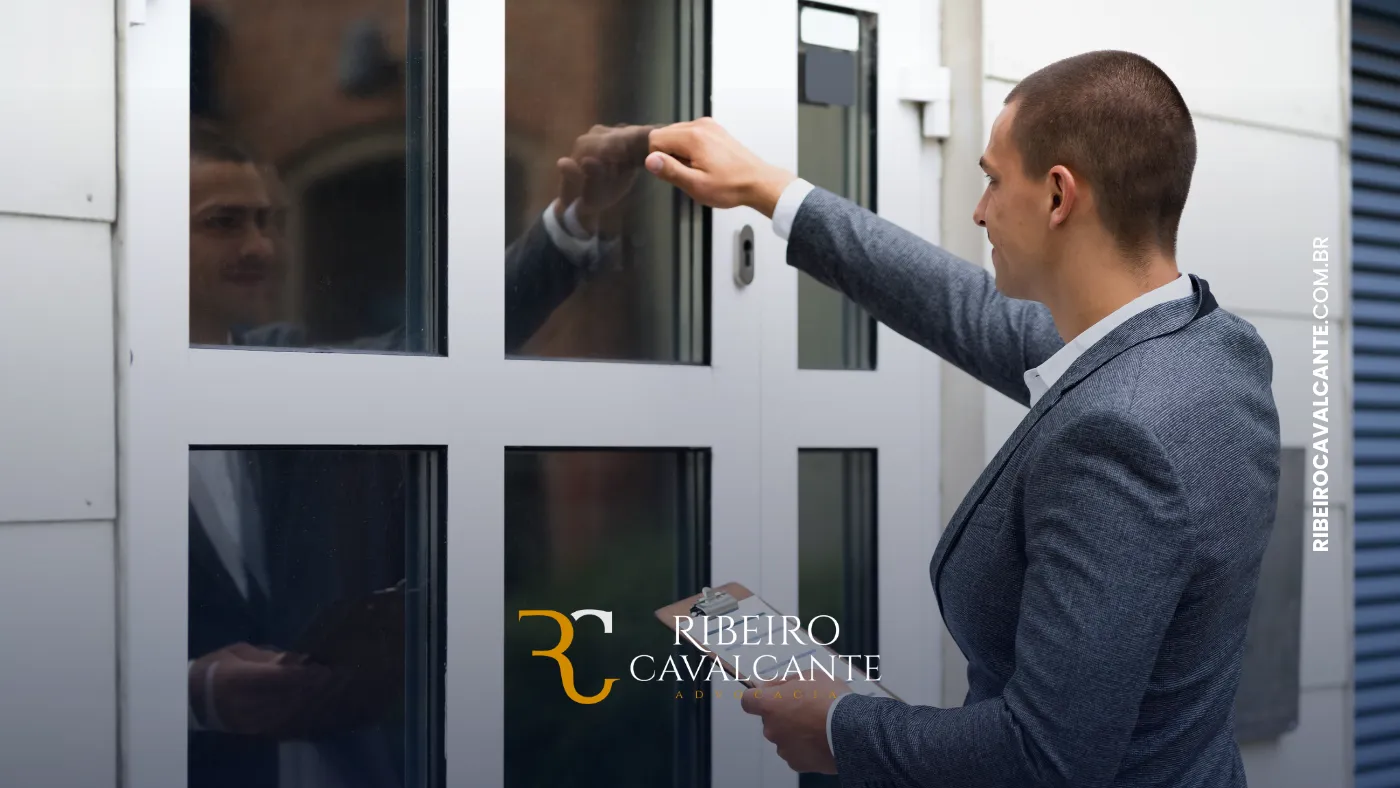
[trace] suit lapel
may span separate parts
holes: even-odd
[[[1028,413],[981,474],[950,520],[934,554],[931,571],[931,579],[941,607],[938,580],[947,557],[958,540],[970,514],[985,496],[1006,463],[1038,421],[1057,404],[1066,393],[1093,372],[1118,355],[1137,344],[1178,330],[1215,309],[1217,305],[1205,280],[1190,274],[1195,286],[1195,298],[1175,301],[1153,307],[1127,320],[1094,345],[1074,362]]]

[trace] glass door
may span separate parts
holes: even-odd
[[[795,30],[792,4],[735,0],[316,3],[309,0],[157,3],[125,35],[121,255],[121,569],[123,782],[136,786],[391,786],[585,784],[748,785],[761,770],[766,743],[732,697],[722,702],[696,681],[645,677],[636,660],[673,654],[673,636],[651,612],[711,582],[737,581],[767,593],[763,365],[766,293],[780,275],[782,246],[756,213],[703,211],[639,171],[647,126],[711,114],[768,159],[795,161],[791,46],[772,47],[772,30]],[[752,225],[763,285],[740,285],[734,275],[735,238]],[[539,653],[557,646],[568,630],[569,671]]]
[[[383,5],[197,0],[151,4],[143,23],[125,28],[120,256],[121,568],[123,780],[132,785],[394,786],[580,784],[791,785],[797,782],[732,698],[699,681],[645,669],[680,653],[652,611],[707,584],[737,581],[802,619],[832,615],[842,653],[876,655],[881,677],[907,701],[937,701],[939,637],[924,565],[937,537],[935,360],[785,264],[786,249],[761,215],[701,209],[639,171],[648,127],[711,114],[759,154],[908,227],[921,226],[931,186],[920,174],[918,113],[896,91],[927,12],[912,0],[811,4],[782,0],[413,1]],[[736,249],[751,230],[757,267],[751,283],[735,275]],[[545,654],[568,634],[568,670]]]

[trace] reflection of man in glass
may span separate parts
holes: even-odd
[[[396,784],[383,755],[365,747],[353,753],[354,767],[320,772],[299,763],[290,779],[286,743],[302,741],[329,753],[326,737],[393,721],[387,718],[403,709],[403,636],[386,645],[399,656],[352,668],[325,664],[293,650],[312,610],[328,601],[307,595],[335,594],[335,578],[307,579],[317,561],[303,559],[306,550],[332,549],[328,530],[348,525],[331,510],[335,505],[307,494],[300,486],[314,469],[273,461],[264,452],[192,451],[190,462],[189,642],[188,665],[189,728],[188,779],[190,786],[369,788]],[[190,342],[196,344],[298,347],[304,334],[298,326],[273,322],[281,275],[278,210],[268,173],[245,150],[212,128],[195,127],[191,135]],[[577,140],[573,155],[559,161],[561,194],[529,231],[506,249],[507,343],[522,343],[609,253],[596,235],[597,217],[626,194],[646,153],[647,128],[595,128]],[[401,328],[393,334],[354,342],[363,349],[401,349]],[[322,752],[307,760],[323,770],[330,761]],[[288,511],[299,512],[293,526]]]
[[[283,272],[280,251],[281,210],[275,203],[268,174],[247,150],[211,126],[197,123],[191,130],[191,195],[190,342],[199,345],[244,345],[270,347],[307,347],[304,327],[275,320]],[[560,193],[534,224],[505,250],[506,353],[515,353],[590,273],[598,269],[612,250],[598,239],[598,218],[623,199],[632,186],[647,152],[648,126],[595,127],[576,140],[570,156],[559,159]],[[347,347],[370,350],[402,350],[405,346],[402,326],[384,335],[362,338]]]
[[[242,148],[207,127],[197,126],[191,129],[190,238],[190,340],[192,344],[231,345],[237,328],[264,324],[272,319],[281,272],[273,236],[279,223],[264,175]]]

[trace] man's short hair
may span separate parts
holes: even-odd
[[[196,120],[191,123],[190,138],[190,157],[213,162],[237,164],[256,163],[256,158],[251,150],[230,134],[215,124],[201,120]]]
[[[1095,194],[1101,220],[1124,252],[1139,256],[1154,246],[1174,255],[1179,224],[1189,190],[1197,153],[1193,122],[1183,98],[1170,78],[1148,59],[1130,52],[1108,50],[1091,52],[1061,60],[1031,74],[1013,88],[1005,104],[1017,103],[1010,136],[1023,159],[1025,174],[1040,179],[1054,166],[1063,165],[1088,184]]]

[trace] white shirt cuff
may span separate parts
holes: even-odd
[[[783,240],[788,240],[798,211],[808,194],[815,189],[814,185],[805,180],[798,178],[788,185],[782,193],[776,205],[772,219],[772,226],[775,233]]]
[[[576,200],[566,208],[563,218],[563,226],[575,239],[586,240],[593,238],[594,234],[584,227],[578,217],[578,201]]]
[[[825,729],[828,745],[834,760],[835,754],[834,742],[832,736],[832,721],[837,705],[851,693],[846,693],[838,696],[829,707],[826,717]]]
[[[580,238],[575,236],[566,229],[555,215],[554,205],[552,202],[543,212],[542,219],[545,229],[552,242],[561,253],[572,262],[579,265],[585,265],[596,259],[598,254],[598,240],[596,236]],[[575,225],[578,219],[567,216],[568,210],[574,210],[572,205],[566,212],[566,221],[572,218]]]

